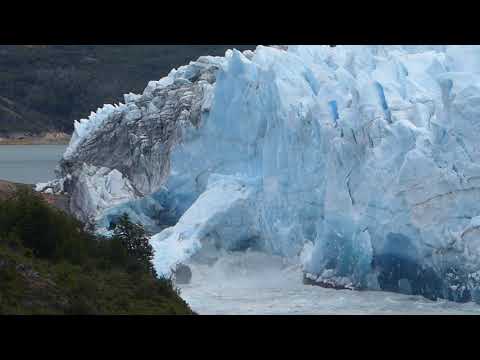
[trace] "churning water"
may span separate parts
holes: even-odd
[[[181,286],[181,295],[197,313],[202,314],[300,315],[307,314],[329,315],[366,314],[480,314],[480,305],[472,303],[462,304],[442,300],[432,301],[419,296],[412,296],[385,292],[336,290],[303,285],[301,268],[297,265],[288,263],[276,257],[259,253],[248,252],[223,255],[214,266],[191,264],[193,275],[192,284]]]

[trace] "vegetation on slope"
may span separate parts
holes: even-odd
[[[202,55],[224,55],[227,48],[250,49],[255,46],[229,45],[43,45],[39,46],[11,45],[0,45],[0,136],[16,133],[29,133],[36,134],[47,131],[60,131],[71,133],[74,120],[86,117],[94,110],[106,103],[113,103],[123,101],[123,94],[131,92],[139,93],[143,91],[149,80],[157,80],[168,74],[171,69],[184,65]]]
[[[151,262],[153,251],[147,240],[147,235],[140,225],[132,224],[127,217],[123,217],[114,232],[114,236],[110,240],[95,236],[92,232],[84,230],[84,225],[65,213],[48,205],[40,196],[25,188],[21,188],[12,196],[0,202],[0,314],[193,314],[187,304],[180,298],[179,293],[170,279],[156,278]]]

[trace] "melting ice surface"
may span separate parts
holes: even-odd
[[[228,51],[225,57],[205,57],[170,73],[168,77],[148,85],[142,95],[125,95],[125,104],[105,107],[75,125],[75,134],[63,160],[60,183],[72,194],[72,209],[82,219],[92,213],[99,226],[107,227],[118,212],[127,211],[154,230],[156,220],[169,213],[172,226],[159,231],[151,240],[156,253],[154,261],[159,273],[167,274],[176,263],[186,261],[210,248],[237,251],[253,248],[267,254],[292,259],[302,254],[302,268],[313,281],[334,283],[339,286],[425,295],[429,298],[445,298],[457,301],[480,301],[480,67],[480,46],[290,46],[281,48],[260,46],[253,52]]]

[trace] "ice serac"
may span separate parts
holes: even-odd
[[[189,259],[193,255],[199,255],[202,251],[202,247],[211,246],[228,250],[234,250],[241,249],[245,240],[257,236],[253,213],[256,189],[247,182],[237,178],[212,174],[208,185],[206,189],[180,219],[176,225],[161,232],[151,239],[156,255],[154,262],[156,268],[159,273],[168,274],[175,265]]]
[[[253,52],[228,51],[224,57],[204,57],[172,72],[164,79],[150,83],[142,95],[125,95],[125,104],[105,107],[75,125],[75,134],[61,164],[58,183],[72,195],[72,208],[81,219],[93,214],[100,227],[105,227],[122,211],[127,211],[160,232],[151,239],[156,251],[155,264],[160,273],[168,272],[174,265],[211,247],[238,250],[251,247],[280,256],[301,258],[310,281],[356,288],[382,289],[462,301],[479,300],[480,282],[480,47],[474,46],[260,46]]]

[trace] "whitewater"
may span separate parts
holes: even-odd
[[[192,283],[185,285],[179,285],[182,297],[199,315],[480,315],[480,306],[474,303],[461,304],[441,299],[434,301],[422,297],[381,291],[357,291],[328,289],[316,286],[302,285],[302,268],[297,264],[285,262],[284,259],[262,253],[247,253],[225,254],[221,262],[213,266],[204,265],[193,262],[189,264],[193,273]]]
[[[71,195],[70,209],[80,220],[96,222],[98,231],[108,235],[109,229],[124,211],[154,234],[151,241],[155,251],[154,263],[158,273],[169,276],[174,265],[193,261],[213,267],[231,254],[254,251],[295,263],[296,272],[275,271],[286,282],[283,287],[301,292],[319,305],[328,290],[302,286],[302,281],[343,289],[361,290],[350,297],[380,297],[378,290],[467,303],[480,302],[480,56],[479,46],[289,46],[260,46],[254,51],[228,50],[224,57],[203,57],[173,71],[160,81],[151,81],[142,94],[127,94],[122,104],[108,105],[75,124],[75,132],[59,167],[57,180],[36,186],[38,191],[67,192]],[[196,298],[195,282],[184,291]]]

